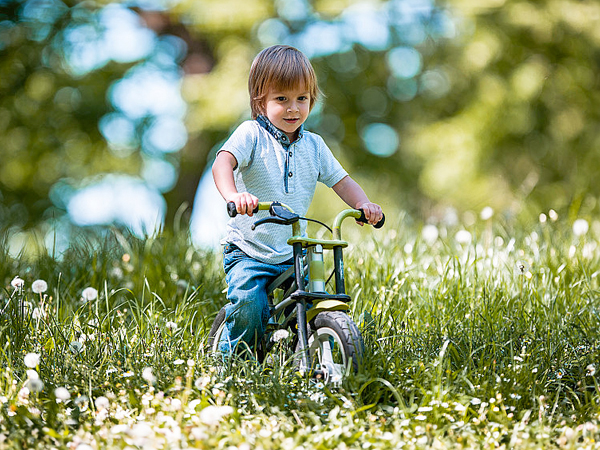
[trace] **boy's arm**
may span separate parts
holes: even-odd
[[[370,202],[367,196],[359,184],[354,181],[350,176],[346,176],[332,187],[338,196],[351,207],[355,209],[361,209],[365,212],[365,216],[370,224],[373,225],[380,221],[383,217],[383,213],[381,207],[374,203]]]
[[[239,193],[236,188],[233,173],[234,168],[237,166],[237,160],[232,154],[226,151],[222,151],[218,153],[212,168],[213,179],[218,190],[226,202],[234,202],[238,213],[243,214],[253,215],[253,211],[258,205],[258,198],[247,192]]]

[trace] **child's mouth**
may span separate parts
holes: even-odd
[[[285,122],[290,124],[294,124],[300,119],[294,118],[296,119],[284,119]]]

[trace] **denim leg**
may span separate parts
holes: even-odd
[[[228,354],[243,341],[253,349],[255,343],[261,339],[264,334],[269,315],[268,299],[266,290],[269,283],[286,270],[291,265],[287,264],[274,265],[261,262],[248,256],[236,247],[228,243],[224,252],[224,265],[228,290],[227,297],[230,303],[226,307],[226,323],[222,333],[219,346],[221,351]]]

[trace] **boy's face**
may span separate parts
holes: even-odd
[[[264,108],[264,112],[273,125],[285,133],[292,142],[295,139],[297,130],[305,121],[310,111],[310,92],[304,87],[300,87],[289,90],[269,90],[265,98]]]

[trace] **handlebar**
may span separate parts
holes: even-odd
[[[259,220],[253,224],[252,229],[264,223],[274,223],[284,225],[293,225],[295,233],[298,220],[301,219],[297,214],[293,213],[292,209],[286,205],[276,202],[260,202],[253,211],[254,214],[260,210],[270,210],[271,217],[264,218]],[[353,217],[358,222],[365,223],[369,223],[365,216],[364,210],[348,209],[338,214],[334,221],[334,237],[341,240],[341,224],[346,217]],[[227,210],[230,217],[236,217],[238,213],[234,202],[228,202],[227,206]],[[381,228],[385,222],[385,214],[380,221],[373,226],[377,229]]]

